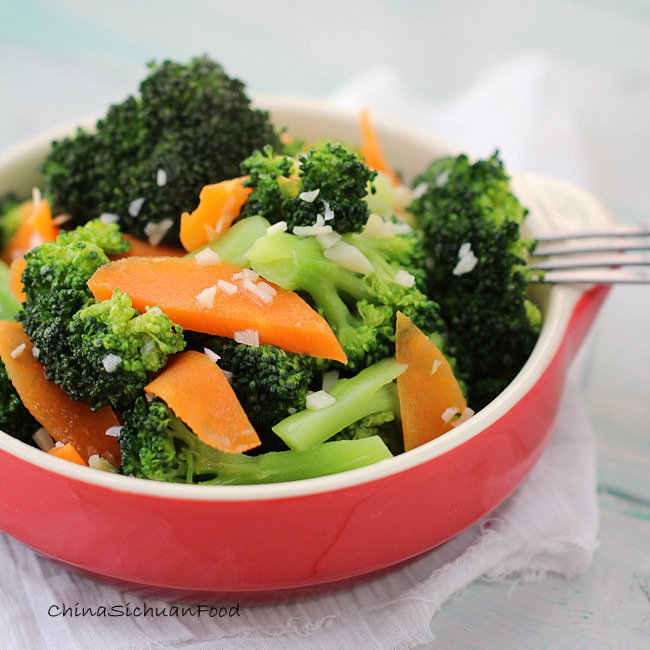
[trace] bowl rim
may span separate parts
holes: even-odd
[[[28,445],[0,430],[0,450],[42,470],[95,487],[152,498],[209,502],[226,502],[269,501],[335,492],[387,478],[431,461],[470,440],[506,414],[535,385],[561,345],[573,310],[584,289],[576,286],[556,286],[551,289],[539,338],[529,358],[512,382],[491,402],[468,420],[445,434],[417,448],[367,466],[336,474],[287,482],[252,485],[234,485],[218,486],[159,482],[100,471],[67,462]],[[8,173],[11,168],[43,154],[52,141],[73,131],[77,126],[94,124],[99,115],[90,115],[60,125],[37,134],[0,154],[0,174]],[[358,111],[331,103],[326,100],[300,96],[260,95],[254,99],[254,105],[274,110],[296,110],[325,115],[346,121],[357,120]],[[458,146],[420,127],[378,113],[372,116],[378,130],[390,132],[398,137],[413,138],[449,153],[461,152]]]

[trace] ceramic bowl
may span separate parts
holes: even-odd
[[[440,438],[392,459],[337,475],[281,484],[241,486],[202,486],[159,483],[93,470],[47,455],[0,432],[0,529],[38,552],[74,570],[142,594],[197,601],[272,601],[345,585],[402,563],[450,539],[490,512],[515,490],[541,455],[553,431],[567,368],[608,291],[602,286],[538,286],[534,294],[544,313],[543,329],[531,357],[507,389],[474,417]],[[530,209],[529,228],[533,233],[561,228],[571,229],[613,220],[598,200],[583,190],[554,179],[526,173],[512,173],[516,191]],[[328,135],[353,143],[358,142],[357,113],[307,99],[268,98],[257,101],[270,110],[276,125],[286,125],[295,136],[311,140]],[[425,132],[375,116],[375,123],[388,158],[409,180],[437,156],[458,152],[454,146]],[[34,170],[53,137],[68,133],[68,128],[42,135],[0,156],[0,196],[10,189],[27,195],[40,178]]]

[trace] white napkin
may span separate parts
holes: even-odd
[[[579,124],[573,113],[566,88],[570,83],[563,68],[548,57],[540,54],[532,54],[510,61],[490,71],[457,96],[436,106],[420,100],[407,92],[393,69],[378,67],[349,82],[332,95],[331,99],[341,105],[351,107],[369,106],[372,110],[421,126],[455,142],[479,156],[490,156],[497,148],[505,160],[507,169],[536,171],[585,186],[591,186],[591,176],[579,137]]]
[[[557,428],[547,450],[517,491],[493,513],[452,540],[403,567],[351,589],[297,603],[262,607],[242,607],[222,619],[207,615],[161,616],[141,615],[145,609],[171,612],[169,603],[144,599],[79,577],[42,558],[6,535],[0,535],[0,625],[4,648],[128,649],[133,648],[252,649],[408,648],[432,641],[431,621],[439,608],[475,580],[540,579],[549,571],[570,578],[589,564],[597,544],[598,512],[595,471],[595,443],[580,387],[584,361],[580,357],[573,365],[564,394]],[[366,104],[374,110],[396,115],[433,129],[477,153],[488,155],[498,146],[508,165],[558,174],[558,168],[568,180],[587,182],[587,174],[570,116],[559,97],[551,92],[552,66],[539,57],[529,57],[495,70],[460,97],[440,106],[431,107],[408,98],[391,70],[375,70],[353,81],[336,94],[334,100],[350,105]],[[124,616],[51,616],[67,607],[80,612],[83,607],[95,613],[115,606]]]

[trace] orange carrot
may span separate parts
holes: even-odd
[[[75,448],[71,443],[67,443],[61,446],[55,446],[47,452],[60,458],[82,465],[87,465]]]
[[[243,206],[252,190],[248,187],[244,187],[243,182],[249,177],[245,176],[237,178],[225,180],[218,183],[204,186],[200,193],[198,207],[191,213],[184,212],[181,217],[180,230],[180,240],[186,251],[190,252],[207,243],[229,228],[232,222],[238,217]]]
[[[162,399],[180,420],[184,422],[197,436],[204,443],[225,452],[234,453],[241,453],[262,444],[222,370],[205,354],[195,351],[186,351],[175,355],[160,374],[145,387],[145,392],[155,395]]]
[[[36,204],[31,201],[24,202],[21,207],[22,215],[22,222],[2,252],[1,258],[9,265],[14,259],[22,258],[30,250],[46,241],[53,241],[58,234],[59,229],[54,223],[49,203],[46,199],[42,199]]]
[[[20,302],[24,302],[26,298],[24,291],[22,280],[22,275],[27,263],[25,259],[21,257],[12,261],[9,266],[9,289],[16,299]]]
[[[361,157],[365,159],[365,163],[370,167],[389,176],[394,185],[398,185],[400,182],[398,177],[387,162],[377,134],[370,118],[369,109],[363,108],[360,113],[359,119],[360,133],[361,138],[360,153]]]
[[[181,257],[186,254],[184,250],[179,247],[175,247],[163,244],[154,246],[143,240],[137,238],[130,234],[123,234],[122,237],[130,243],[131,247],[129,251],[121,254],[109,255],[110,260],[122,259],[122,258],[135,256],[142,257],[164,256],[175,257]]]
[[[396,353],[397,361],[408,365],[406,371],[397,378],[405,450],[407,451],[427,442],[452,429],[460,416],[468,417],[467,404],[449,364],[437,346],[402,313],[398,311],[397,318],[396,343]]]
[[[20,324],[14,321],[0,320],[0,356],[6,368],[11,381],[23,403],[34,417],[56,441],[72,444],[78,451],[85,463],[91,455],[98,454],[117,467],[120,463],[120,452],[118,443],[116,438],[105,433],[110,427],[118,426],[119,422],[110,407],[104,407],[94,413],[86,403],[72,400],[63,389],[53,382],[46,380],[42,365],[33,357],[31,342]]]
[[[98,300],[109,299],[116,287],[129,295],[134,307],[143,311],[148,306],[157,305],[175,323],[188,330],[235,338],[236,333],[249,330],[256,332],[260,343],[269,343],[290,351],[346,362],[346,355],[327,322],[297,294],[274,285],[247,277],[251,272],[223,261],[216,264],[202,264],[191,258],[157,258],[131,257],[104,265],[95,272],[88,282],[89,289]]]

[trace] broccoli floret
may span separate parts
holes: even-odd
[[[286,451],[270,452],[257,456],[225,453],[205,444],[176,417],[162,400],[155,398],[150,401],[140,396],[131,409],[124,413],[124,423],[118,436],[121,452],[121,473],[154,480],[185,483],[238,484],[267,483],[297,480],[336,473],[364,466],[393,456],[378,436],[358,440],[347,440],[323,444],[306,452]]]
[[[356,248],[364,254],[372,269],[365,273],[349,270],[330,257],[330,249],[324,249],[316,238],[298,236],[285,233],[272,233],[258,239],[247,253],[252,266],[262,277],[288,290],[295,290],[307,294],[315,306],[329,323],[347,355],[346,372],[358,370],[394,353],[395,316],[398,310],[402,311],[421,329],[429,334],[444,328],[438,313],[438,306],[414,285],[408,286],[411,282],[400,283],[398,273],[403,270],[409,278],[409,271],[394,261],[390,245],[378,239],[366,238],[362,235],[345,235],[340,243]],[[419,245],[415,239],[409,239],[407,243],[399,242],[400,235],[392,238],[401,257],[405,256],[404,247]]]
[[[297,158],[275,153],[270,147],[255,153],[242,163],[242,171],[250,176],[245,184],[252,188],[243,212],[248,215],[259,214],[272,223],[285,221],[289,230],[297,226],[310,226],[316,224],[319,219],[339,233],[360,232],[368,220],[369,210],[365,197],[374,190],[372,183],[377,173],[367,167],[356,154],[342,145],[328,142],[319,147],[314,147]]]
[[[352,236],[342,240],[358,248],[370,262],[373,270],[364,277],[364,283],[369,293],[368,299],[391,308],[392,312],[401,311],[422,330],[427,333],[437,332],[445,327],[440,317],[438,305],[425,295],[425,255],[422,243],[415,232],[410,231],[403,235],[382,238],[358,236]]]
[[[254,428],[262,441],[262,446],[256,449],[255,453],[284,448],[277,436],[270,431],[272,426],[290,414],[305,408],[305,400],[310,389],[314,387],[315,371],[314,361],[310,356],[289,352],[270,344],[263,344],[256,347],[242,344],[228,338],[194,336],[191,345],[202,352],[205,347],[219,355],[218,367],[232,374],[231,384],[236,395]]]
[[[151,308],[143,313],[133,308],[130,298],[116,289],[111,299],[93,303],[75,313],[68,325],[66,341],[70,356],[60,367],[58,383],[76,400],[87,402],[95,409],[107,404],[117,409],[124,409],[133,402],[149,380],[147,373],[154,372],[164,366],[168,355],[184,349],[183,329],[176,325],[158,308]]]
[[[170,61],[149,64],[149,74],[140,85],[138,94],[112,106],[93,132],[79,130],[72,136],[55,142],[43,165],[47,195],[56,211],[72,215],[71,225],[78,225],[105,213],[117,214],[122,230],[146,239],[152,224],[168,225],[164,242],[177,245],[181,213],[195,209],[202,186],[240,175],[240,163],[254,151],[266,145],[281,146],[267,112],[252,108],[242,82],[228,76],[220,65],[206,57],[195,57],[185,64]]]
[[[304,451],[313,448],[343,431],[348,427],[352,427],[344,437],[353,438],[361,438],[360,432],[370,424],[369,420],[362,421],[369,416],[380,414],[374,421],[376,427],[379,423],[379,419],[386,421],[389,412],[396,416],[399,412],[399,405],[393,381],[407,368],[404,364],[400,364],[393,358],[386,358],[360,371],[352,377],[338,379],[328,392],[333,402],[321,409],[305,409],[289,416],[274,426],[273,430],[291,449]]]
[[[241,213],[247,215],[261,215],[272,224],[285,219],[285,203],[290,205],[299,193],[299,181],[297,175],[297,159],[281,153],[276,153],[272,147],[266,146],[261,151],[257,151],[243,161],[241,167],[242,172],[250,177],[244,183],[246,187],[250,187],[251,191]]]
[[[103,250],[106,255],[121,254],[130,250],[130,245],[128,241],[122,237],[122,233],[117,223],[106,223],[99,219],[95,219],[84,224],[72,230],[61,232],[57,237],[56,241],[58,245],[63,245],[81,241],[94,244]]]
[[[449,341],[454,347],[460,370],[468,383],[469,401],[475,410],[490,402],[515,376],[529,355],[538,337],[541,319],[539,310],[527,297],[527,285],[531,274],[525,263],[534,241],[520,237],[520,226],[528,212],[509,189],[509,179],[496,152],[491,158],[472,163],[463,155],[435,160],[414,183],[418,197],[410,207],[424,233],[424,241],[431,260],[429,295],[439,303],[443,318],[449,327]]]
[[[123,423],[118,438],[121,454],[121,463],[119,471],[124,474],[161,481],[183,481],[192,482],[192,477],[191,456],[186,459],[182,453],[177,454],[174,434],[177,430],[182,440],[187,428],[171,411],[161,399],[155,398],[150,400],[142,396],[136,400],[131,408],[123,413]]]
[[[39,350],[48,358],[47,351],[51,349],[55,356],[59,354],[67,325],[74,312],[95,301],[86,283],[97,268],[109,261],[101,248],[91,243],[79,241],[66,245],[61,245],[55,242],[47,242],[25,254],[26,266],[22,276],[26,299],[19,317],[26,331]],[[46,343],[42,348],[40,343]]]
[[[27,262],[22,278],[26,295],[26,301],[19,317],[27,333],[43,355],[39,360],[47,366],[65,351],[65,331],[72,314],[95,301],[86,283],[97,268],[109,261],[102,247],[106,245],[112,250],[119,245],[116,239],[117,226],[96,221],[66,233],[61,233],[54,242],[46,242],[24,255]]]
[[[14,387],[10,379],[4,364],[0,358],[0,430],[20,440],[29,444],[33,444],[32,436],[40,425],[23,404]]]
[[[18,318],[33,343],[45,371],[46,378],[60,385],[73,399],[88,402],[93,410],[109,404],[118,409],[130,405],[148,381],[146,373],[159,370],[164,364],[168,355],[184,348],[183,330],[170,321],[159,309],[153,308],[143,314],[133,309],[129,297],[116,292],[109,301],[96,302],[86,283],[97,268],[109,261],[104,251],[95,241],[111,249],[118,246],[114,225],[99,224],[80,226],[73,232],[60,234],[54,242],[47,242],[26,254],[27,264],[22,276],[26,299]],[[84,241],[85,235],[93,241]]]

